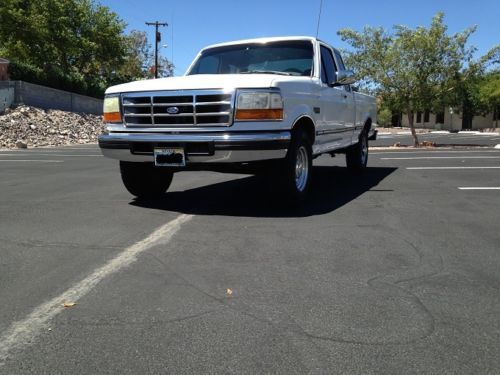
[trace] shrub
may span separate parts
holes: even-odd
[[[60,67],[49,65],[42,69],[23,62],[11,62],[9,65],[9,75],[12,80],[20,80],[53,88],[99,98],[103,98],[105,87],[105,83],[95,79],[86,79],[83,75],[78,72],[65,73]]]

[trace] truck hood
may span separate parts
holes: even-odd
[[[275,86],[277,80],[282,81],[295,80],[300,77],[279,76],[271,74],[217,74],[213,75],[195,75],[136,81],[111,87],[106,90],[106,94],[115,94],[127,92],[157,91],[176,90],[211,89],[223,89],[232,90],[238,88],[267,88]]]

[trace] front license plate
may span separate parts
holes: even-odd
[[[185,154],[183,148],[154,148],[154,158],[156,166],[175,167],[182,167],[186,165],[185,160]]]

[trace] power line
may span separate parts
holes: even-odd
[[[159,43],[161,40],[161,35],[159,31],[159,26],[168,26],[168,23],[165,22],[163,23],[156,21],[154,22],[146,22],[146,25],[151,26],[155,26],[155,79],[158,78],[158,49]]]

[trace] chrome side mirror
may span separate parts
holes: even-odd
[[[333,86],[337,86],[350,85],[356,82],[356,80],[354,72],[350,70],[341,70],[337,72],[337,78],[335,82],[334,81]]]

